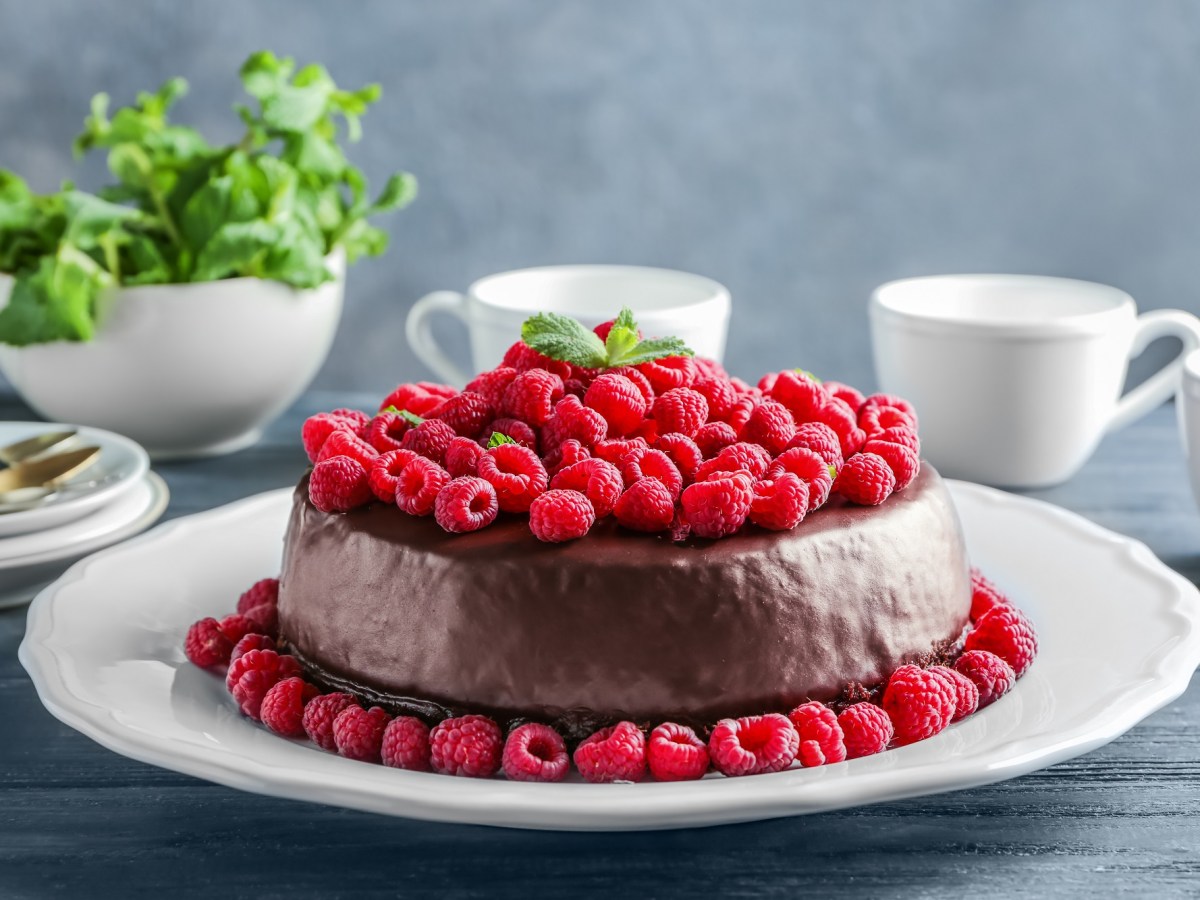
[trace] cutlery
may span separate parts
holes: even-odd
[[[39,499],[59,489],[68,481],[94,464],[100,455],[100,448],[92,446],[64,452],[16,464],[0,471],[0,505],[27,503],[32,500]]]
[[[12,466],[45,453],[75,438],[77,434],[76,430],[72,429],[63,431],[47,432],[0,447],[0,462],[7,466]]]

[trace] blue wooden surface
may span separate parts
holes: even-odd
[[[968,791],[803,818],[700,830],[645,834],[556,834],[428,824],[246,794],[119,757],[60,724],[42,708],[15,655],[24,627],[24,610],[0,612],[0,898],[173,896],[190,897],[582,896],[618,893],[641,896],[1006,897],[1080,896],[1193,897],[1200,894],[1200,694],[1195,688],[1118,740],[1086,756],[1012,781]],[[1127,431],[1111,436],[1072,483],[1035,494],[1144,541],[1163,559],[1194,582],[1200,579],[1200,519],[1190,494],[1171,409],[1167,406]],[[304,414],[372,398],[312,393],[294,408],[257,447],[228,458],[157,466],[173,491],[168,517],[183,515],[293,482],[306,464],[295,434]],[[0,419],[28,417],[28,411],[10,398],[0,397]]]

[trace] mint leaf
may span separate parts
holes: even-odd
[[[674,337],[664,337],[643,340],[620,358],[609,360],[609,366],[632,366],[671,356],[693,356],[694,352],[684,344],[681,339]]]
[[[488,450],[505,444],[515,444],[519,442],[502,433],[497,431],[493,432],[486,446]]]
[[[411,424],[415,426],[423,424],[426,420],[419,416],[406,410],[399,410],[396,412]]]
[[[523,341],[538,352],[553,359],[588,368],[604,367],[607,363],[607,356],[604,345],[596,334],[574,319],[560,314],[546,312],[534,315],[523,323],[521,334]]]
[[[614,365],[612,361],[621,359],[628,355],[639,342],[636,323],[633,318],[632,311],[627,307],[623,307],[614,321],[605,341],[605,349],[609,365]]]

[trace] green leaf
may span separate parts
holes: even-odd
[[[122,271],[121,283],[125,285],[158,284],[169,283],[175,280],[171,267],[158,244],[148,234],[137,234],[132,237],[123,249],[126,261]]]
[[[386,233],[370,224],[365,219],[359,219],[354,221],[350,227],[340,238],[337,243],[344,249],[348,263],[352,263],[364,256],[377,256],[382,254],[388,246],[388,237]]]
[[[497,431],[494,431],[488,441],[486,447],[490,449],[506,444],[517,444],[518,442],[507,435]]]
[[[411,424],[415,426],[423,424],[425,419],[417,415],[406,410],[399,410],[398,413]]]
[[[367,215],[401,209],[409,204],[416,198],[418,190],[416,178],[409,173],[402,172],[394,174],[389,178],[380,194],[366,211]]]
[[[102,237],[115,231],[121,231],[126,223],[142,221],[144,215],[138,210],[105,201],[93,195],[77,191],[68,191],[63,195],[67,226],[62,239],[83,250],[89,250],[97,247]]]
[[[260,220],[222,224],[198,254],[191,278],[193,282],[211,281],[233,276],[257,275],[267,255],[279,240],[280,230],[277,225]]]
[[[596,334],[572,318],[555,313],[546,312],[537,314],[525,320],[522,326],[521,336],[523,341],[538,352],[557,360],[589,368],[603,367],[607,362],[605,347]]]
[[[68,245],[64,245],[56,255],[43,257],[35,271],[20,276],[15,279],[7,305],[0,312],[0,342],[17,346],[56,341],[78,341],[91,339],[93,332],[95,302],[101,291],[111,285],[111,277],[89,257]]]
[[[619,358],[609,360],[609,366],[633,366],[663,358],[675,356],[693,356],[694,352],[684,344],[681,339],[674,337],[665,337],[645,340],[639,343],[626,354]]]

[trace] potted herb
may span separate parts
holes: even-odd
[[[249,443],[303,391],[327,356],[340,315],[345,265],[386,249],[386,235],[367,221],[376,214],[405,206],[416,194],[415,178],[395,173],[372,200],[362,172],[349,163],[339,141],[359,139],[361,114],[380,96],[377,84],[351,92],[339,89],[322,66],[311,65],[296,71],[291,60],[260,51],[243,64],[240,79],[254,103],[236,108],[246,130],[237,144],[212,147],[196,129],[172,123],[167,114],[188,85],[177,78],[110,115],[108,96],[98,93],[74,148],[78,154],[104,150],[115,183],[92,195],[66,184],[56,194],[36,195],[13,173],[0,169],[0,366],[16,390],[38,413],[53,420],[96,425],[129,434],[160,456],[224,452]]]

